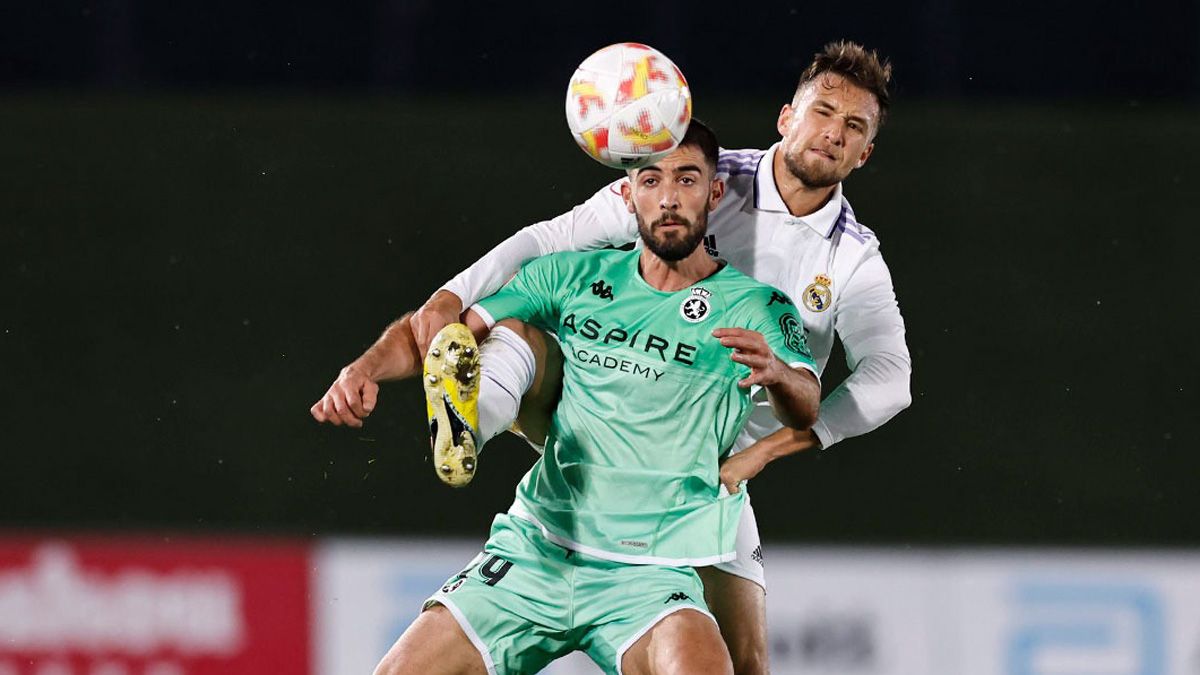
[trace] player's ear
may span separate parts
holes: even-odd
[[[715,210],[725,193],[726,184],[722,178],[714,178],[711,183],[710,188],[710,193],[708,201],[708,210],[711,211]]]
[[[629,213],[635,213],[635,208],[632,197],[632,188],[630,179],[621,183],[621,195],[624,202]],[[632,179],[632,174],[629,178]]]
[[[863,167],[872,153],[874,145],[873,143],[869,143],[864,149],[855,166],[856,169]]]
[[[787,131],[790,126],[794,111],[790,103],[782,105],[777,121],[777,130],[782,137],[787,135]]]

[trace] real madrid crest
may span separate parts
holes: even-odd
[[[832,281],[829,277],[823,274],[818,274],[815,278],[813,283],[806,287],[802,295],[802,301],[805,307],[810,311],[819,313],[825,311],[831,305],[832,299],[831,287]]]
[[[695,287],[691,289],[691,295],[682,302],[680,306],[680,313],[683,319],[692,323],[698,323],[707,317],[710,312],[710,304],[708,299],[711,295],[711,292],[701,287]]]

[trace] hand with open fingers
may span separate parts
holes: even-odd
[[[766,465],[766,461],[758,453],[742,451],[731,455],[721,464],[719,472],[719,482],[726,487],[730,494],[736,494],[739,490],[739,485],[743,482],[752,479],[760,473]]]
[[[411,316],[410,323],[417,346],[422,358],[426,355],[433,337],[445,326],[451,323],[458,322],[463,311],[462,301],[457,295],[445,290],[438,290]]]
[[[352,364],[343,369],[323,397],[310,408],[310,413],[319,422],[328,422],[336,426],[346,425],[350,427],[359,428],[363,426],[363,421],[373,410],[376,404],[379,385]]]
[[[731,360],[746,365],[751,369],[750,375],[738,382],[738,386],[745,387],[756,385],[764,387],[779,383],[789,367],[775,355],[768,345],[764,336],[756,331],[739,328],[718,328],[713,331],[713,336],[717,338],[723,346],[732,348]]]

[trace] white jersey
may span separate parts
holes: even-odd
[[[824,398],[814,431],[824,447],[877,428],[909,404],[910,357],[905,341],[905,330],[888,269],[880,253],[878,240],[872,231],[858,223],[839,183],[827,204],[809,216],[791,216],[775,184],[772,167],[778,144],[767,150],[721,150],[717,174],[727,182],[725,196],[710,217],[704,245],[711,255],[720,257],[751,277],[785,291],[796,302],[804,323],[808,344],[819,372],[824,370],[836,336],[842,341],[851,375]],[[620,195],[621,178],[569,212],[519,231],[442,287],[462,298],[464,308],[495,292],[527,260],[556,251],[585,250],[626,244],[638,238],[636,219],[628,211]],[[734,447],[740,449],[781,428],[763,396]]]

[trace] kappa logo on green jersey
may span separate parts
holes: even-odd
[[[774,290],[767,305],[768,307],[777,302],[786,305],[794,305],[794,303],[786,296]]]
[[[779,324],[784,337],[785,345],[788,349],[798,354],[805,356],[810,356],[807,348],[802,325],[795,315],[789,312],[781,316],[779,320]]]
[[[607,285],[603,280],[599,280],[591,284],[591,289],[594,294],[602,299],[611,300],[614,298],[612,285]]]

